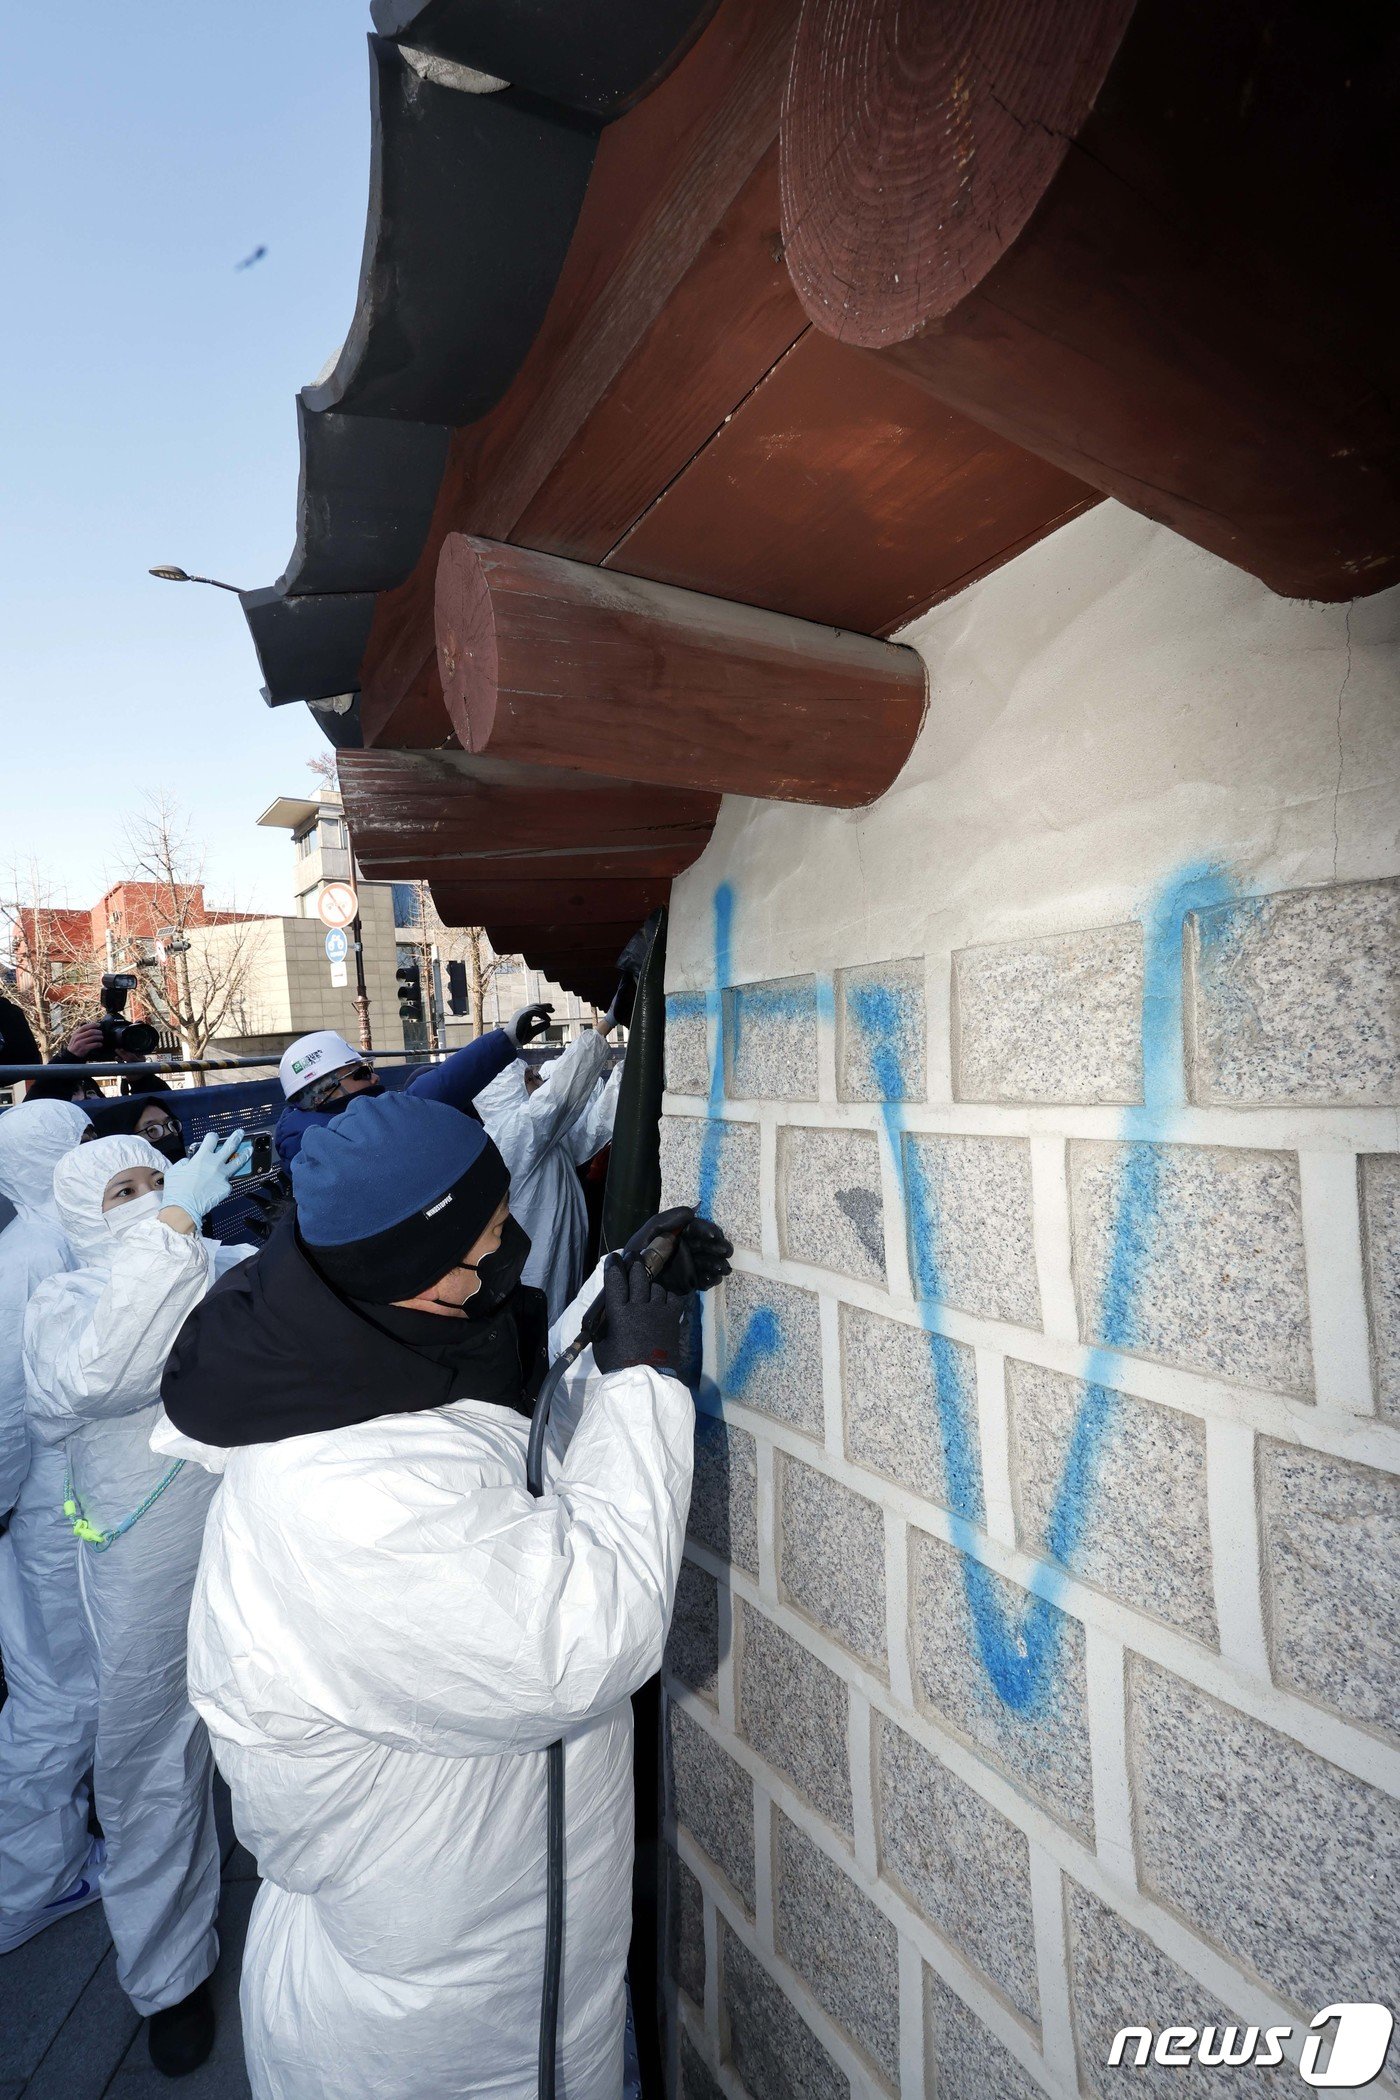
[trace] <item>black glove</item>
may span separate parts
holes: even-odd
[[[620,980],[609,1009],[612,1024],[630,1025],[640,973],[645,965],[649,948],[660,915],[659,911],[652,914],[629,940],[617,960]]]
[[[247,1238],[256,1245],[263,1246],[282,1218],[294,1209],[291,1178],[287,1169],[279,1167],[265,1180],[248,1190],[249,1211],[242,1229]]]
[[[717,1225],[699,1216],[688,1206],[678,1206],[654,1216],[633,1234],[622,1251],[622,1260],[628,1261],[641,1254],[655,1237],[681,1229],[679,1244],[656,1279],[669,1291],[683,1295],[709,1289],[729,1273],[733,1246]]]
[[[550,1024],[553,1014],[552,1005],[538,1003],[524,1007],[513,1014],[505,1027],[505,1031],[519,1049],[543,1034]]]
[[[682,1327],[687,1300],[649,1277],[640,1258],[627,1263],[615,1256],[607,1262],[604,1279],[606,1330],[593,1341],[593,1353],[598,1368],[606,1373],[639,1365],[680,1378],[683,1358]]]

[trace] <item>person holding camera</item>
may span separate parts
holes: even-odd
[[[512,1216],[506,1164],[480,1124],[431,1101],[391,1094],[359,1102],[306,1139],[292,1172],[297,1208],[261,1253],[193,1312],[167,1365],[160,1447],[223,1470],[190,1619],[190,1687],[233,1793],[235,1825],[263,1877],[246,1942],[242,1996],[245,2048],[254,2100],[421,2100],[533,2093],[546,1937],[546,1749],[563,1739],[565,1913],[559,2088],[577,2100],[616,2100],[621,2091],[633,1832],[631,1692],[660,1666],[691,1491],[694,1405],[680,1374],[690,1293],[720,1280],[732,1249],[719,1229],[682,1211],[651,1222],[677,1242],[659,1276],[610,1256],[604,1284],[608,1327],[582,1355],[551,1416],[541,1500],[527,1486],[528,1421],[546,1372],[544,1295],[519,1282],[530,1244]],[[579,1331],[581,1299],[550,1337],[555,1353]]]
[[[134,972],[103,973],[101,984],[102,1017],[75,1025],[45,1069],[43,1077],[26,1083],[26,1099],[102,1099],[101,1089],[88,1075],[68,1081],[59,1077],[56,1069],[66,1064],[109,1063],[142,1063],[159,1048],[159,1031],[149,1023],[128,1020],[125,1015],[126,1000],[139,981]],[[147,1076],[138,1091],[170,1091],[159,1078]],[[123,1094],[133,1092],[131,1080],[122,1080]]]
[[[354,1051],[337,1032],[323,1029],[299,1038],[282,1054],[278,1074],[287,1102],[275,1129],[275,1147],[283,1167],[290,1167],[308,1130],[325,1126],[357,1097],[382,1095],[385,1089],[366,1054]],[[544,1033],[552,1017],[552,1006],[537,1003],[519,1009],[504,1027],[492,1030],[413,1075],[401,1092],[418,1098],[436,1100],[475,1117],[475,1097],[516,1058],[521,1048]]]
[[[97,1714],[92,1786],[108,1849],[100,1886],[122,1986],[138,2012],[148,2016],[151,2060],[169,2076],[194,2070],[213,2046],[214,2021],[206,1980],[215,1965],[220,1862],[213,1817],[212,1764],[206,1731],[187,1702],[186,1624],[213,1481],[202,1469],[156,1457],[149,1442],[160,1417],[160,1380],[171,1345],[188,1315],[219,1277],[254,1249],[219,1246],[200,1235],[202,1218],[225,1196],[248,1143],[241,1132],[219,1142],[210,1133],[192,1156],[171,1164],[141,1136],[108,1136],[78,1146],[59,1161],[53,1180],[54,1205],[77,1267],[39,1283],[23,1322],[28,1418],[39,1441],[67,1449],[66,1509],[77,1538],[79,1587],[96,1654]]]

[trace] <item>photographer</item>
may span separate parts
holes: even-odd
[[[159,1033],[150,1023],[129,1021],[125,1016],[125,1002],[140,980],[134,972],[104,973],[101,982],[101,1018],[76,1024],[46,1067],[44,1077],[26,1084],[26,1099],[103,1099],[98,1083],[86,1076],[69,1082],[57,1078],[56,1068],[65,1064],[112,1063],[143,1063],[159,1048]],[[161,1079],[150,1075],[141,1083],[140,1092],[169,1092]],[[131,1094],[133,1082],[122,1080],[122,1093]]]
[[[280,1060],[278,1076],[288,1103],[276,1125],[275,1146],[282,1165],[291,1166],[309,1129],[325,1126],[357,1097],[383,1095],[384,1087],[366,1054],[354,1051],[336,1031],[324,1030],[302,1036],[288,1048]],[[474,1097],[514,1060],[520,1049],[546,1031],[553,1013],[549,1005],[535,1004],[519,1009],[504,1027],[490,1031],[413,1076],[402,1091],[407,1095],[439,1101],[474,1117]]]
[[[190,1687],[233,1792],[235,1825],[262,1873],[245,1956],[242,2001],[249,2077],[256,2100],[421,2100],[533,2092],[546,1916],[545,1749],[563,1738],[566,1892],[559,2086],[576,2100],[615,2100],[620,2095],[633,1833],[631,1692],[660,1665],[690,1493],[694,1407],[678,1372],[689,1293],[727,1273],[728,1241],[694,1218],[657,1280],[612,1258],[606,1276],[608,1323],[551,1420],[542,1500],[527,1489],[528,1418],[545,1372],[543,1297],[518,1281],[530,1244],[509,1213],[506,1166],[479,1124],[434,1102],[389,1095],[355,1102],[328,1127],[309,1132],[293,1171],[298,1216],[190,1316],[161,1387],[170,1424],[156,1441],[222,1470],[190,1620]]]
[[[159,1387],[168,1351],[186,1317],[218,1277],[253,1249],[219,1247],[199,1234],[203,1216],[224,1197],[247,1144],[239,1132],[219,1144],[209,1135],[194,1155],[171,1165],[140,1136],[99,1137],[63,1156],[54,1175],[53,1197],[76,1267],[38,1284],[24,1322],[24,1365],[30,1427],[49,1446],[66,1445],[69,1488],[65,1502],[78,1537],[78,1584],[96,1650],[97,1700],[94,1794],[108,1849],[100,1890],[117,1955],[117,1978],[138,2012],[150,2016],[149,2049],[156,2067],[172,2077],[194,2069],[212,2048],[214,2021],[206,1981],[218,1956],[215,1929],[220,1863],[213,1818],[212,1765],[206,1733],[189,1706],[186,1685],[186,1627],[204,1523],[215,1485],[204,1471],[154,1457],[149,1440],[160,1416]]]

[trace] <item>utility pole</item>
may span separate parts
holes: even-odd
[[[367,991],[363,955],[362,923],[358,911],[351,925],[351,937],[355,962],[356,994],[353,1003],[358,1017],[359,1033],[359,1047],[362,1053],[369,1054],[373,1048],[369,1010],[370,1002]]]

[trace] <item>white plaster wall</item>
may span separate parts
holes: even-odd
[[[868,809],[846,813],[727,797],[707,852],[674,886],[668,957],[669,986],[705,988],[712,972],[709,896],[722,878],[736,888],[734,977],[740,981],[1121,920],[1184,861],[1226,859],[1247,889],[1275,889],[1394,873],[1400,862],[1400,590],[1342,607],[1280,600],[1255,580],[1113,502],[1106,502],[901,633],[928,662],[931,702],[920,740],[893,790]]]

